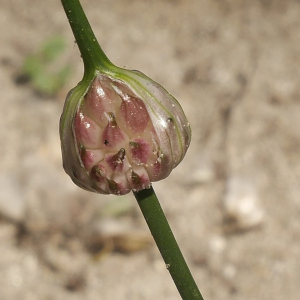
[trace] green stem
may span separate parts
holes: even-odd
[[[150,189],[146,189],[139,192],[133,192],[136,198],[147,223],[156,243],[177,288],[183,300],[204,300],[192,276],[181,252],[176,241],[158,200],[152,187]],[[119,69],[111,63],[101,48],[94,34],[80,3],[79,0],[61,0],[63,6],[79,48],[84,64],[84,78],[87,81],[94,76],[96,70],[107,72]]]
[[[198,288],[188,267],[177,243],[170,227],[154,191],[152,187],[149,189],[145,189],[139,192],[134,192],[135,196],[146,221],[154,239],[165,262],[166,267],[169,271],[178,290],[183,300],[204,300]]]
[[[95,73],[95,70],[105,70],[109,68],[113,65],[107,57],[101,48],[95,36],[87,18],[83,10],[79,0],[61,0],[63,6],[71,27],[81,54],[84,64],[85,76],[90,76]]]

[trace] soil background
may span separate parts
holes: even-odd
[[[221,0],[113,0],[81,0],[100,44],[112,62],[123,67],[140,70],[161,84],[179,100],[187,115],[193,131],[193,140],[185,159],[166,180],[154,184],[155,189],[196,281],[206,300],[227,299],[236,300],[299,299],[300,289],[300,130],[300,2],[295,0]],[[80,56],[60,1],[21,0],[15,1],[0,0],[0,95],[0,300],[41,300],[114,299],[123,300],[180,299],[132,195],[121,197],[97,195],[83,191],[74,185],[62,169],[58,131],[58,124],[66,93],[81,80],[83,68]],[[63,36],[67,47],[58,65],[72,64],[72,71],[68,82],[55,96],[45,96],[35,90],[31,82],[23,78],[22,67],[27,56],[37,52],[43,43],[57,35]]]

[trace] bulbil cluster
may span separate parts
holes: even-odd
[[[128,83],[118,78],[113,78],[105,74],[98,74],[93,80],[84,96],[78,103],[74,114],[70,123],[72,139],[67,141],[73,143],[71,151],[69,145],[62,144],[64,166],[66,171],[76,184],[88,190],[104,194],[124,195],[132,191],[139,191],[149,187],[151,183],[167,177],[183,158],[189,145],[191,134],[189,125],[179,103],[158,84],[149,79],[141,73],[133,71]],[[61,128],[61,135],[64,136],[65,128]]]

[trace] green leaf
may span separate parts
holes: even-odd
[[[41,52],[41,56],[42,56],[45,62],[51,62],[58,58],[60,54],[62,54],[65,48],[65,43],[63,37],[59,36],[55,36],[48,41],[48,42],[43,45],[43,48]]]

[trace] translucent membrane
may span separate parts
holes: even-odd
[[[160,86],[141,73],[128,71],[130,75],[128,82],[119,78],[115,78],[102,74],[96,76],[85,95],[80,101],[72,123],[72,132],[75,151],[71,151],[71,155],[65,155],[64,160],[74,159],[74,163],[70,162],[64,164],[67,172],[78,185],[92,191],[105,194],[123,195],[132,191],[139,191],[150,187],[151,183],[167,177],[183,158],[189,145],[191,136],[190,128],[185,116],[178,102]],[[76,155],[76,158],[72,157],[72,153]]]

